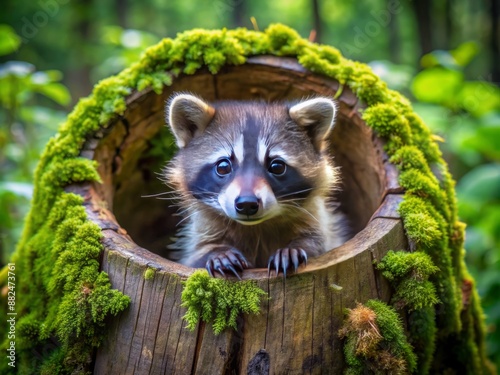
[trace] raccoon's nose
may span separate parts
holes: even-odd
[[[250,216],[254,215],[258,212],[259,208],[259,200],[257,197],[253,196],[239,196],[235,201],[235,208],[238,213],[243,215]]]

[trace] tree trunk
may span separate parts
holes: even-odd
[[[320,43],[322,42],[322,33],[323,31],[321,19],[321,12],[319,4],[319,0],[312,0],[313,22],[313,28],[315,32],[315,42]]]
[[[89,139],[81,155],[98,161],[102,184],[72,187],[84,197],[87,215],[104,230],[102,269],[108,273],[113,286],[132,298],[130,308],[111,323],[107,340],[98,351],[94,370],[95,374],[125,373],[144,374],[210,374],[341,373],[344,366],[342,347],[337,333],[343,322],[344,310],[373,298],[389,301],[391,292],[386,280],[374,269],[373,262],[382,258],[388,250],[408,249],[400,217],[395,210],[402,196],[395,168],[387,162],[381,142],[360,118],[358,100],[347,87],[338,98],[339,112],[332,140],[331,152],[343,173],[343,190],[339,197],[341,209],[348,217],[356,234],[344,245],[311,260],[307,266],[284,280],[280,277],[268,277],[265,269],[245,270],[242,278],[254,280],[270,297],[263,300],[260,314],[239,317],[239,331],[227,330],[216,336],[209,325],[200,322],[194,332],[188,331],[182,318],[186,311],[181,305],[182,282],[195,270],[166,259],[165,247],[175,230],[176,221],[168,202],[139,197],[166,190],[155,176],[147,172],[161,167],[166,161],[149,152],[155,139],[164,127],[163,110],[165,101],[173,91],[192,91],[208,100],[225,99],[294,99],[313,94],[333,96],[340,89],[337,81],[308,72],[293,59],[263,56],[251,58],[243,65],[226,67],[215,76],[204,70],[190,76],[180,75],[160,96],[151,91],[134,94],[129,98],[125,114],[96,139]],[[146,280],[144,274],[148,268],[155,270],[154,278]]]
[[[92,37],[92,26],[91,19],[93,11],[92,9],[93,3],[91,0],[81,0],[71,4],[73,15],[77,21],[75,22],[73,31],[76,36],[76,41],[71,50],[71,55],[72,67],[65,78],[74,98],[84,97],[90,94],[92,87],[90,76],[91,68],[86,58],[87,54],[83,47],[88,44],[78,42],[83,39],[88,42]]]
[[[394,63],[400,63],[401,57],[400,55],[401,45],[399,37],[400,33],[397,20],[398,14],[394,12],[390,14],[388,27],[389,31],[389,50],[391,61]],[[393,0],[387,0],[387,6],[389,7]]]
[[[115,0],[115,8],[117,16],[118,21],[118,25],[123,28],[126,29],[128,24],[127,20],[128,6],[128,1],[126,0]]]
[[[453,0],[445,0],[444,7],[445,7],[444,12],[445,22],[444,43],[444,48],[449,49],[455,48],[454,47],[455,42],[458,38],[454,31],[453,4]],[[462,40],[464,39],[459,39]]]
[[[244,27],[249,26],[246,24],[250,24],[249,19],[245,19],[246,13],[246,4],[245,0],[236,0],[232,2],[233,4],[232,14],[233,24],[234,27]]]
[[[492,81],[493,82],[500,86],[500,63],[499,65],[500,57],[500,5],[498,0],[490,0],[490,8],[491,32],[490,43],[491,57]]]
[[[432,0],[421,0],[412,2],[414,9],[417,24],[419,41],[420,43],[421,55],[431,52],[434,48],[434,36],[432,20]]]

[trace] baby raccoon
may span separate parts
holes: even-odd
[[[179,250],[181,263],[193,267],[205,267],[212,276],[217,272],[225,276],[226,272],[232,273],[239,278],[243,269],[266,266],[285,276],[288,269],[297,270],[300,264],[306,263],[309,256],[317,256],[346,242],[343,216],[335,212],[328,196],[339,179],[327,153],[327,139],[333,127],[336,110],[334,102],[327,98],[319,97],[295,103],[270,103],[246,101],[223,101],[210,104],[193,95],[182,93],[173,96],[166,106],[166,117],[180,150],[166,167],[167,181],[179,195],[180,206],[183,211],[184,223],[172,248]]]

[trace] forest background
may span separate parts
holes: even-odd
[[[389,87],[400,91],[410,99],[415,110],[442,141],[440,147],[456,181],[460,220],[467,222],[466,259],[470,271],[475,278],[487,317],[489,354],[500,367],[500,0],[362,0],[350,2],[337,0],[218,0],[212,1],[190,0],[116,0],[105,2],[86,0],[5,0],[0,15],[0,267],[7,263],[19,238],[32,193],[33,172],[43,148],[79,98],[89,95],[94,84],[101,79],[119,72],[136,60],[144,49],[165,37],[175,37],[178,32],[195,28],[225,28],[241,27],[265,29],[271,23],[280,22],[294,28],[304,37],[336,47],[348,58],[368,63]]]

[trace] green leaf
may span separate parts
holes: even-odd
[[[402,65],[394,64],[389,61],[385,60],[371,61],[369,65],[372,69],[374,73],[378,76],[385,82],[386,82],[388,87],[395,90],[403,90],[408,87],[415,72],[413,67],[408,65]]]
[[[481,165],[473,169],[464,176],[462,178],[457,185],[457,194],[460,199],[477,202],[478,204],[497,199],[500,199],[500,163],[492,163]]]
[[[470,81],[463,84],[456,98],[458,104],[462,108],[474,115],[478,117],[489,112],[500,108],[500,89],[494,85],[485,81]]]
[[[413,94],[417,100],[430,103],[441,104],[450,107],[455,107],[455,96],[460,89],[463,81],[463,73],[457,71],[438,67],[427,69],[421,72],[414,78],[411,89]]]
[[[446,108],[442,106],[426,103],[416,102],[412,104],[412,106],[415,112],[421,117],[425,124],[429,126],[432,132],[437,133],[444,133],[449,130],[450,126],[450,120],[449,115],[450,111]]]
[[[33,84],[43,84],[60,81],[62,79],[63,75],[60,71],[56,70],[49,70],[47,71],[39,71],[34,73],[31,78]]]
[[[423,68],[429,68],[441,66],[447,68],[454,69],[458,67],[454,58],[449,51],[441,50],[436,50],[422,56],[420,63]]]
[[[472,148],[478,151],[482,154],[492,159],[500,161],[500,126],[495,127],[486,127],[477,129],[476,134],[472,138],[465,140],[464,145],[470,148]]]
[[[121,43],[121,37],[123,33],[123,28],[119,26],[105,26],[104,28],[103,26],[103,31],[101,37],[102,42],[106,44],[116,45],[120,45]]]
[[[52,108],[41,106],[23,106],[19,111],[19,118],[24,122],[33,124],[40,125],[50,130],[50,134],[58,129],[60,124],[65,120],[67,113],[63,111],[56,110]],[[45,139],[45,137],[41,137],[41,133],[37,136]]]
[[[472,41],[471,41],[460,44],[456,49],[449,51],[458,65],[463,67],[469,64],[472,59],[478,54],[479,50],[477,43]]]
[[[14,29],[10,25],[0,24],[0,56],[6,55],[11,53],[17,50],[21,43],[21,39],[16,33]]]
[[[35,85],[33,90],[53,100],[61,105],[67,105],[71,102],[71,97],[68,89],[62,84],[53,82],[53,83],[44,84],[40,85]]]

